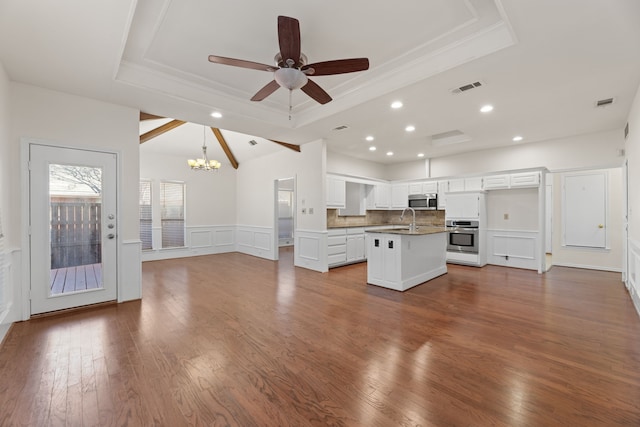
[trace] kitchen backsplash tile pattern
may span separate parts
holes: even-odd
[[[402,210],[367,210],[365,216],[338,216],[338,209],[327,209],[327,228],[351,227],[366,226],[389,225],[408,225],[411,221],[412,215],[408,210],[403,221],[399,221]],[[425,225],[444,226],[445,222],[445,211],[440,210],[434,211],[424,211],[418,210],[416,213],[416,221],[417,225]]]

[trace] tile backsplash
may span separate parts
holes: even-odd
[[[367,210],[365,216],[338,216],[338,209],[327,209],[327,228],[362,226],[391,225],[398,225],[402,224],[407,225],[411,222],[412,215],[408,210],[403,221],[399,221],[402,210]],[[441,210],[432,211],[430,210],[418,210],[416,213],[416,221],[417,225],[428,225],[443,226],[445,222],[445,211]]]

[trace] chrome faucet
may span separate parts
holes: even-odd
[[[407,210],[410,210],[412,213],[413,219],[409,226],[409,231],[411,232],[415,232],[417,227],[416,226],[415,210],[413,208],[409,207],[408,207],[404,209],[400,217],[400,221],[402,221],[404,219],[404,215]]]

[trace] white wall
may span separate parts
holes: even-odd
[[[431,177],[438,177],[451,176],[528,168],[545,167],[551,171],[575,169],[589,169],[615,167],[623,164],[623,158],[619,152],[624,146],[624,138],[620,129],[609,131],[526,144],[518,144],[513,146],[473,152],[431,159]]]
[[[554,201],[553,218],[553,230],[552,261],[554,265],[588,268],[615,271],[621,271],[623,258],[622,228],[623,206],[622,200],[623,188],[621,167],[603,170],[593,170],[606,172],[608,176],[608,225],[607,229],[609,249],[595,249],[563,246],[562,221],[562,187],[563,173],[553,173],[553,197]]]
[[[629,237],[640,244],[640,191],[637,190],[640,185],[640,87],[637,92],[628,118],[629,128],[629,134],[625,144],[626,157],[628,161],[629,189]]]
[[[326,172],[331,173],[344,174],[377,179],[389,180],[388,173],[388,167],[382,164],[351,157],[327,150],[326,161]]]
[[[22,277],[27,277],[27,257],[22,246],[22,236],[25,230],[28,213],[22,210],[22,194],[24,190],[21,171],[22,160],[21,156],[22,138],[31,138],[71,147],[100,149],[119,152],[119,169],[118,174],[119,186],[119,248],[121,254],[134,254],[120,257],[118,301],[140,298],[141,292],[139,251],[134,248],[139,247],[138,194],[139,170],[139,111],[134,109],[17,83],[10,83],[10,102],[11,126],[8,141],[9,147],[8,160],[11,166],[9,178],[12,183],[9,196],[8,228],[12,230],[8,240],[9,246],[22,250]],[[29,315],[24,308],[20,316]],[[22,283],[22,288],[28,288],[28,283]]]
[[[430,178],[430,159],[424,159],[415,161],[402,163],[392,164],[387,167],[387,180],[413,180],[417,179]]]
[[[628,212],[629,240],[628,265],[627,284],[637,309],[640,313],[640,191],[638,191],[640,184],[640,86],[637,92],[628,118],[629,130],[629,134],[625,144],[626,158],[628,162]]]
[[[296,185],[297,228],[309,230],[326,230],[325,188],[324,161],[325,144],[320,140],[302,145],[300,153],[285,148],[271,155],[247,161],[240,165],[237,175],[237,193],[242,196],[237,198],[237,224],[264,227],[273,227],[275,214],[275,192],[274,181],[278,179],[296,177]],[[301,208],[313,208],[314,213],[310,215],[301,213]]]
[[[166,154],[152,153],[153,139],[140,146],[140,179],[152,179],[152,198],[157,202],[159,197],[159,184],[160,180],[181,181],[186,184],[186,226],[204,226],[226,224],[236,224],[236,171],[231,165],[225,164],[216,172],[193,171],[187,166],[186,158]],[[158,204],[153,202],[154,210],[154,219],[159,226],[159,217]]]
[[[538,216],[538,188],[526,188],[522,189],[498,190],[489,191],[486,196],[487,212],[487,228],[491,229],[506,230],[535,231],[539,229]],[[508,219],[504,218],[507,213]]]

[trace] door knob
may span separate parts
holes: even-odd
[[[599,224],[598,227],[599,228],[601,229],[605,227],[604,226],[603,224]]]

